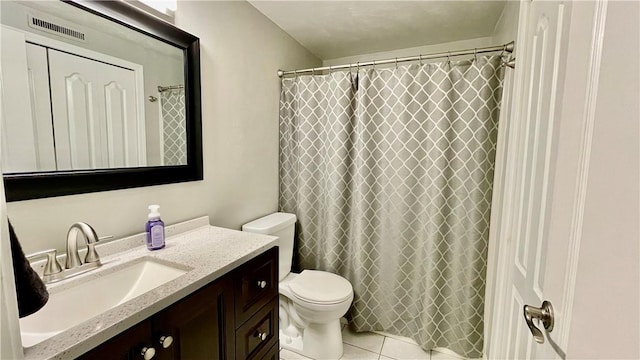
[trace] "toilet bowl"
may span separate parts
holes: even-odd
[[[305,270],[298,274],[290,272],[292,263],[295,222],[296,218],[294,214],[281,213],[274,213],[246,224],[241,228],[245,231],[278,236],[279,256],[279,288],[280,300],[279,321],[280,325],[279,338],[281,347],[315,359],[339,359],[343,353],[342,337],[340,319],[348,310],[353,300],[353,289],[351,284],[341,276],[329,272],[314,270]]]
[[[342,337],[340,319],[348,310],[353,300],[353,292],[351,284],[345,279],[337,275],[323,271],[305,270],[299,274],[289,274],[279,285],[281,311],[285,311],[289,321],[285,321],[285,316],[280,316],[281,322],[281,328],[290,330],[280,332],[280,342],[282,347],[299,352],[306,356],[317,359],[338,359],[343,355]]]

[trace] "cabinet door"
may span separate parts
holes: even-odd
[[[140,323],[128,329],[79,357],[80,360],[118,360],[143,359],[141,352],[144,347],[151,347],[150,341],[151,327],[151,321],[145,320]],[[159,350],[156,345],[155,350]]]
[[[279,354],[279,348],[278,344],[276,344],[272,346],[272,347],[262,359],[263,360],[278,360],[280,359]]]
[[[187,359],[191,360],[208,359],[235,359],[234,345],[233,290],[230,278],[223,278],[185,298],[152,318],[153,328],[153,343],[157,350],[157,359]],[[166,348],[162,346],[160,338],[172,336],[173,341]]]

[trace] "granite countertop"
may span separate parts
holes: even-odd
[[[25,359],[67,359],[74,358],[93,348],[126,329],[165,308],[268,249],[278,244],[276,237],[237,231],[208,225],[208,218],[204,217],[171,227],[167,227],[166,248],[149,252],[140,240],[145,238],[143,234],[111,242],[102,248],[97,247],[104,265],[99,269],[49,286],[50,295],[81,281],[87,281],[123,267],[123,263],[128,263],[142,259],[150,259],[162,263],[169,263],[189,271],[179,277],[118,306],[29,348],[24,348]]]

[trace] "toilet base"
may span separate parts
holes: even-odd
[[[320,324],[314,323],[310,324],[305,328],[302,336],[293,337],[289,336],[280,329],[279,334],[280,346],[285,349],[295,352],[310,358],[326,360],[340,359],[343,354],[343,346],[340,319]]]

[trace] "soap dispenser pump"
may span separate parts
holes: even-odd
[[[150,211],[148,217],[148,221],[146,224],[146,245],[149,250],[156,250],[161,249],[165,247],[165,235],[164,222],[160,218],[159,205],[151,205],[147,207]]]

